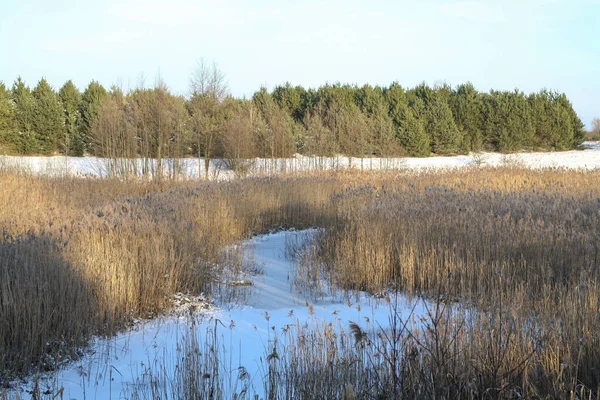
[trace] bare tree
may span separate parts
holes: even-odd
[[[594,118],[592,122],[592,125],[591,132],[593,136],[600,136],[600,118]]]
[[[92,126],[90,137],[96,151],[96,154],[104,158],[104,168],[108,176],[115,177],[126,178],[137,175],[137,166],[136,162],[137,150],[134,127],[130,122],[127,116],[127,103],[125,97],[119,88],[113,87],[108,96],[103,100],[99,112],[98,117]]]
[[[204,59],[200,59],[195,70],[190,79],[190,94],[189,109],[191,117],[194,140],[197,150],[199,159],[204,155],[205,177],[208,180],[209,174],[210,162],[212,158],[221,132],[225,122],[224,110],[222,105],[228,95],[228,88],[225,76],[218,68],[215,63],[209,65]]]
[[[306,149],[307,154],[313,156],[318,155],[333,156],[333,144],[332,133],[329,128],[324,125],[322,116],[324,113],[320,104],[314,110],[306,115],[304,119],[304,123],[307,128],[306,139]]]
[[[153,169],[153,160],[154,154],[153,149],[155,141],[153,140],[155,128],[154,130],[153,102],[153,90],[144,88],[141,84],[128,94],[131,110],[131,118],[135,133],[135,137],[137,144],[137,151],[140,163],[141,173],[144,176],[151,176]]]
[[[128,94],[128,100],[129,118],[135,132],[136,149],[141,165],[141,172],[143,176],[154,177],[158,179],[168,178],[175,179],[181,171],[181,164],[180,159],[184,153],[187,114],[183,97],[171,94],[167,86],[159,75],[152,89],[139,87]]]
[[[269,157],[274,164],[275,158],[284,157],[288,157],[292,155],[296,152],[296,145],[294,139],[294,122],[290,115],[275,102],[271,94],[264,87],[258,92],[254,94],[253,101],[258,113],[254,130],[256,138],[258,154],[262,157]]]
[[[204,58],[201,58],[197,63],[197,65],[190,78],[189,88],[190,92],[190,97],[201,97],[208,96],[213,98],[216,102],[220,103],[224,101],[228,94],[228,84],[225,75],[218,67],[216,63],[208,64]]]
[[[253,135],[253,130],[256,123],[256,111],[252,102],[247,102],[238,106],[233,115],[226,123],[222,139],[223,150],[229,167],[238,175],[242,176],[246,174],[251,167],[251,158],[256,153]]]
[[[156,175],[159,180],[162,179],[163,171],[163,160],[169,144],[171,136],[173,133],[171,123],[170,96],[166,84],[159,75],[156,80],[153,96],[153,112],[155,120],[155,131],[153,137],[155,153],[157,161]]]
[[[174,179],[181,171],[180,158],[182,154],[182,150],[183,138],[185,134],[185,110],[183,98],[172,95],[169,90],[165,82],[158,75],[155,85],[152,98],[153,102],[154,131],[152,139],[154,143],[153,152],[157,159],[156,175],[159,179],[163,177],[165,167],[164,162],[167,162],[166,168],[170,179]]]

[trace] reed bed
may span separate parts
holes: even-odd
[[[263,179],[225,183],[152,183],[58,178],[50,179],[8,173],[0,175],[0,356],[0,384],[7,384],[10,379],[38,370],[50,370],[78,356],[77,349],[93,335],[110,335],[126,327],[137,318],[148,318],[169,310],[174,293],[211,294],[224,267],[241,261],[221,250],[237,241],[256,233],[287,226],[308,227],[322,223],[331,212],[326,211],[333,184],[305,178],[287,180]]]
[[[437,302],[454,302],[478,309],[460,329],[452,327],[454,352],[445,355],[442,364],[423,358],[420,368],[430,372],[430,379],[452,376],[454,380],[441,386],[467,397],[570,397],[579,388],[597,389],[600,384],[600,179],[596,173],[566,173],[562,171],[529,172],[518,169],[483,170],[460,173],[399,177],[394,182],[348,188],[333,197],[338,217],[321,238],[319,253],[311,265],[320,269],[335,286],[377,292],[390,287]],[[416,347],[420,355],[427,355],[430,344]],[[486,388],[484,390],[461,391],[466,388]]]
[[[395,289],[428,299],[433,309],[420,333],[402,328],[402,320],[394,323],[398,330],[393,335],[371,332],[370,351],[358,358],[356,342],[319,340],[301,343],[288,338],[276,361],[265,366],[265,372],[277,367],[280,381],[264,380],[274,398],[307,398],[316,387],[324,398],[351,396],[362,398],[598,398],[600,383],[600,179],[597,173],[555,170],[535,171],[504,167],[425,173],[382,172],[366,173],[342,172],[290,177],[253,178],[220,183],[91,181],[63,178],[39,178],[11,172],[0,174],[0,327],[0,375],[5,380],[42,368],[50,369],[78,355],[75,350],[94,334],[109,335],[138,318],[168,311],[172,294],[210,292],[227,262],[221,249],[251,235],[275,229],[323,227],[316,246],[304,259],[301,271],[307,277],[325,276],[333,287],[379,293]],[[458,304],[463,313],[449,312],[448,304]],[[391,342],[396,343],[393,363],[388,353]],[[316,328],[314,335],[332,335]]]

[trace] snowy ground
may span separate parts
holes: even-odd
[[[315,170],[346,169],[350,168],[368,170],[393,169],[426,170],[448,169],[482,165],[495,166],[521,166],[534,169],[547,168],[591,169],[600,168],[600,142],[584,142],[585,150],[578,150],[559,152],[518,153],[507,155],[496,153],[480,153],[461,156],[414,158],[351,158],[343,156],[335,157],[307,157],[299,155],[285,159],[254,159],[244,161],[250,175],[265,175]],[[40,175],[93,177],[106,176],[110,170],[123,171],[134,171],[139,175],[143,169],[156,170],[156,160],[112,160],[93,157],[22,157],[0,156],[0,168],[14,168]],[[163,165],[164,173],[175,170],[178,177],[195,179],[205,177],[204,160],[196,158],[179,159],[175,166],[171,160],[164,160]],[[235,175],[222,160],[212,160],[209,169],[209,179],[232,179]]]
[[[173,376],[183,352],[182,341],[193,330],[201,340],[216,329],[222,346],[223,357],[229,360],[230,372],[221,377],[226,394],[235,393],[239,367],[243,366],[250,376],[250,390],[262,397],[263,391],[264,364],[260,360],[265,358],[274,337],[289,325],[298,325],[322,326],[323,322],[337,322],[345,326],[352,320],[367,330],[377,324],[387,326],[390,313],[389,304],[384,301],[378,301],[364,294],[357,294],[351,299],[340,301],[326,295],[316,301],[308,300],[292,289],[294,262],[284,255],[287,241],[301,243],[315,231],[287,231],[257,237],[243,244],[248,257],[263,267],[263,273],[253,278],[254,284],[245,306],[228,309],[224,307],[201,311],[181,306],[178,315],[163,316],[151,321],[140,322],[131,330],[109,339],[96,339],[91,346],[90,350],[82,359],[63,368],[57,372],[39,377],[41,392],[55,393],[64,387],[63,399],[117,399],[130,398],[132,391],[144,389],[143,385],[150,385],[154,375]],[[399,310],[404,320],[425,315],[425,306],[420,302],[401,298]],[[31,391],[36,376],[20,384],[18,390],[24,394]],[[190,304],[196,304],[191,298]]]

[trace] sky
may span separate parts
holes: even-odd
[[[395,81],[408,88],[420,83],[457,85],[469,81],[482,91],[519,89],[527,93],[545,88],[566,92],[583,121],[589,126],[593,117],[600,117],[600,0],[332,0],[223,0],[219,1],[187,0],[155,1],[151,0],[0,0],[0,80],[9,85],[20,75],[31,87],[43,76],[57,89],[70,78],[82,90],[93,78],[107,87],[116,84],[126,90],[142,83],[152,85],[159,74],[175,94],[187,94],[190,75],[200,59],[215,62],[225,75],[232,95],[250,97],[260,86],[273,87],[284,82],[314,88],[326,83],[374,84],[386,85]]]

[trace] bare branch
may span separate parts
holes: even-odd
[[[201,97],[208,96],[212,97],[219,102],[221,102],[228,96],[228,85],[224,73],[220,71],[216,63],[208,64],[204,58],[201,58],[198,62],[196,68],[193,72],[190,78],[189,90],[191,97]]]

